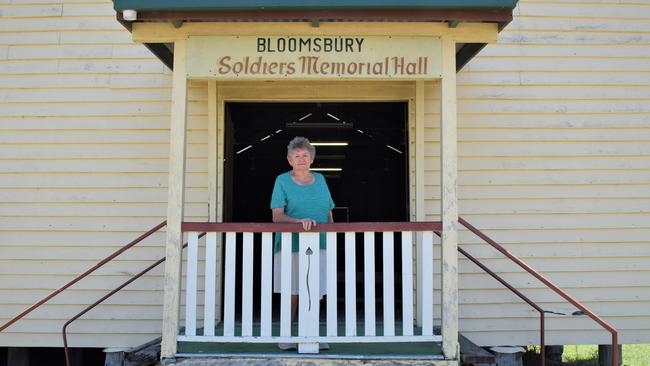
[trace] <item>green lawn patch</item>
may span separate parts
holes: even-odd
[[[564,345],[563,362],[568,366],[598,366],[598,345]],[[650,366],[650,344],[632,344],[630,345],[623,345],[623,366]]]

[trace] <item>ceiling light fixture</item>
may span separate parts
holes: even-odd
[[[337,122],[291,122],[285,124],[285,128],[308,128],[331,129],[346,129],[353,128],[353,123]]]
[[[320,171],[325,172],[340,172],[344,169],[340,168],[310,168],[311,171],[316,171],[316,172]]]
[[[308,114],[298,119],[298,121],[301,121],[311,116],[312,114],[313,113],[308,113]]]
[[[251,146],[253,145],[248,145],[248,146],[236,152],[236,154],[239,154],[253,147]]]
[[[403,154],[403,152],[395,148],[390,145],[386,145],[386,147],[388,147],[390,149],[395,151],[400,154]]]
[[[327,117],[328,116],[338,121],[339,121],[341,120],[337,117],[329,113],[327,113]]]
[[[311,142],[311,145],[316,146],[348,146],[348,142]]]

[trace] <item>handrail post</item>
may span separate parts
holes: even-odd
[[[541,346],[540,353],[540,364],[541,366],[545,366],[545,314],[542,310],[542,312],[540,312],[540,348]]]
[[[66,366],[70,366],[69,353],[68,346],[66,329],[68,325],[68,323],[65,323],[62,329],[63,341],[64,348],[65,364]]]
[[[611,332],[612,336],[612,366],[618,366],[618,361],[620,356],[618,353],[618,345],[617,334],[616,330]]]

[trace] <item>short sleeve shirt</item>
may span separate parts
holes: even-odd
[[[270,208],[275,208],[284,207],[285,214],[291,217],[300,219],[305,218],[310,218],[314,220],[318,223],[327,223],[330,210],[334,209],[334,203],[324,177],[319,173],[312,173],[314,176],[314,182],[307,185],[299,185],[292,178],[289,172],[287,172],[279,175],[276,179],[272,194]],[[292,252],[298,252],[298,234],[293,232],[292,239]],[[276,232],[274,243],[274,248],[276,252],[280,249],[280,236]],[[325,249],[325,233],[320,233],[320,248]]]

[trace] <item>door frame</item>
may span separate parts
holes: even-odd
[[[316,82],[312,81],[296,82],[219,82],[208,79],[208,185],[209,221],[224,222],[224,192],[225,166],[224,161],[227,152],[225,148],[225,106],[227,102],[279,102],[407,102],[407,132],[409,148],[408,167],[408,180],[409,216],[412,222],[425,220],[424,196],[424,81],[388,81],[354,82],[350,81],[330,82]],[[216,313],[217,321],[221,321],[222,303],[222,290],[221,279],[218,279]],[[217,274],[223,273],[222,243],[217,242]]]

